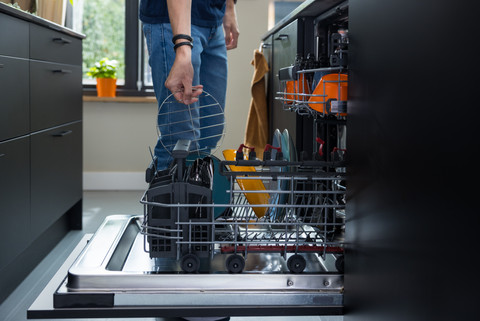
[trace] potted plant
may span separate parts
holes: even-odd
[[[115,60],[109,60],[108,58],[104,58],[97,62],[96,62],[94,66],[90,68],[89,72],[87,72],[87,75],[96,78],[97,84],[97,97],[116,97],[116,82],[117,68],[118,62]]]

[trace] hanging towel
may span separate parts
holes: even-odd
[[[261,53],[257,48],[254,53],[254,58],[251,63],[254,67],[254,73],[251,86],[251,93],[252,95],[249,112],[246,125],[244,144],[250,147],[255,147],[256,154],[258,158],[262,158],[264,149],[268,139],[268,118],[266,93],[265,74],[269,71],[268,64],[262,52]]]

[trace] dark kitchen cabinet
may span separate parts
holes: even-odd
[[[297,59],[305,59],[310,55],[314,55],[314,47],[312,42],[313,36],[313,21],[312,17],[299,17],[280,28],[271,30],[269,37],[264,39],[264,44],[270,37],[272,42],[271,51],[272,51],[270,64],[271,70],[269,77],[271,82],[267,89],[271,93],[269,97],[269,117],[270,139],[272,140],[274,131],[277,129],[282,130],[287,129],[290,135],[296,144],[298,150],[304,151],[311,155],[314,147],[310,141],[312,139],[313,123],[311,118],[287,110],[281,100],[274,99],[282,89],[278,75],[279,70],[293,65]]]
[[[0,141],[19,136],[28,134],[30,130],[29,87],[29,61],[25,59],[3,56],[0,55],[0,89],[2,93],[0,113]]]
[[[55,63],[32,61],[30,64],[30,94],[31,100],[30,104],[31,120],[31,127],[32,131],[48,128],[56,125],[81,119],[82,115],[82,88],[81,84],[82,76],[82,68],[78,65],[67,65]]]
[[[35,226],[35,230],[32,229],[33,237],[39,235],[47,229],[51,223],[59,219],[74,204],[82,198],[82,186],[78,183],[82,181],[82,171],[77,170],[82,167],[82,153],[79,147],[82,143],[82,125],[81,120],[77,122],[43,131],[31,135],[31,209],[32,213],[41,213],[41,215],[32,215],[31,220],[32,226]]]
[[[30,138],[25,136],[0,143],[0,217],[1,221],[0,228],[0,236],[2,241],[0,243],[0,271],[9,265],[21,252],[25,250],[30,243],[30,188],[29,184],[30,178]]]
[[[282,68],[290,66],[294,62],[299,50],[303,50],[302,43],[297,41],[302,38],[301,37],[303,30],[303,21],[295,20],[272,35],[273,39],[273,60],[272,65],[273,71],[277,71]],[[297,120],[302,118],[294,113],[285,112],[281,102],[277,100],[274,100],[272,105],[271,114],[270,112],[271,132],[270,137],[273,137],[273,131],[278,128],[278,129],[282,130],[286,128],[293,139],[295,140],[297,136]],[[273,90],[277,92],[280,88],[278,76],[273,76]],[[295,122],[291,120],[295,118]]]
[[[263,43],[268,45],[271,42],[271,59],[269,60],[270,72],[268,76],[270,84],[268,86],[268,97],[270,140],[271,142],[273,138],[273,134],[276,129],[287,129],[296,144],[297,151],[305,151],[307,155],[312,155],[316,145],[311,141],[314,141],[314,125],[311,117],[286,110],[282,104],[281,100],[275,99],[276,93],[282,91],[278,75],[280,69],[294,65],[296,58],[305,60],[309,56],[316,56],[318,51],[315,30],[315,26],[322,15],[343,5],[346,1],[338,0],[320,0],[314,1],[310,0],[304,2],[289,15],[277,23],[262,39]]]
[[[0,3],[0,197],[0,213],[2,221],[0,228],[0,286],[2,290],[0,302],[4,300],[9,294],[71,228],[81,229],[82,193],[82,86],[81,82],[82,42],[84,36],[37,17]]]
[[[29,24],[22,21],[17,18],[4,13],[0,12],[0,55],[2,55],[20,58],[29,58]]]
[[[46,29],[41,26],[32,24],[30,27],[30,58],[35,60],[46,61],[53,61],[59,63],[73,65],[81,65],[82,59],[82,42],[76,37],[56,30]]]
[[[457,66],[464,55],[458,45],[471,42],[471,32],[478,34],[478,10],[473,10],[472,2],[444,1],[350,0],[351,65],[350,86],[351,104],[348,122],[348,152],[350,157],[348,202],[349,220],[346,227],[350,248],[346,255],[345,299],[352,312],[345,321],[384,320],[394,321],[447,320],[476,320],[479,316],[477,300],[478,268],[475,257],[478,240],[478,225],[475,218],[478,214],[477,189],[479,144],[478,105],[476,101],[478,65],[474,60],[464,68]]]

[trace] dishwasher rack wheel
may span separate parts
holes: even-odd
[[[344,273],[344,255],[341,255],[337,257],[335,261],[335,266],[336,268],[339,273]]]
[[[294,274],[302,273],[306,267],[306,261],[304,257],[298,254],[297,254],[290,256],[290,257],[287,261],[287,266],[291,273],[296,273]]]
[[[226,266],[227,271],[231,273],[241,273],[243,270],[245,266],[245,260],[242,255],[235,254],[231,254],[227,259],[225,264]]]
[[[196,273],[198,270],[200,266],[200,260],[197,255],[189,253],[191,254],[189,254],[184,255],[181,259],[181,267],[184,272],[189,273]]]

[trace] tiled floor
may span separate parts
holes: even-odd
[[[84,192],[83,207],[83,231],[71,231],[65,237],[42,261],[19,286],[0,306],[0,320],[5,321],[21,321],[26,320],[26,311],[38,295],[81,239],[84,234],[95,232],[106,216],[117,214],[126,214],[130,215],[143,213],[143,208],[139,201],[142,196],[143,191],[108,191],[104,192],[90,191]],[[230,321],[343,321],[343,317],[335,316],[288,316],[284,317],[232,317]],[[126,320],[149,321],[173,321],[179,319],[155,318],[131,318]],[[87,321],[105,321],[109,320],[114,321],[120,321],[123,319],[80,319]],[[56,319],[59,320],[74,320],[72,319]]]

